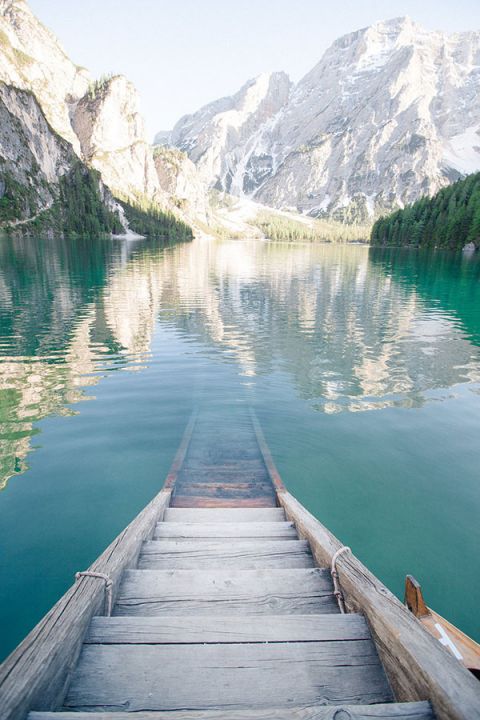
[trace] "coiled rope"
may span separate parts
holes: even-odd
[[[345,603],[342,591],[341,591],[339,582],[338,573],[336,566],[336,563],[339,557],[346,552],[351,552],[351,548],[347,546],[343,546],[334,553],[332,558],[331,565],[331,575],[333,580],[334,590],[334,594],[337,600],[339,607],[341,613],[345,614],[346,612]]]

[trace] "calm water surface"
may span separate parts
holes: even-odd
[[[193,406],[213,410],[222,424],[237,407],[254,405],[287,487],[364,561],[400,597],[406,572],[421,580],[430,605],[479,640],[478,607],[480,596],[480,519],[479,446],[480,424],[480,259],[449,254],[388,251],[349,246],[271,244],[257,241],[196,242],[169,248],[150,242],[1,240],[0,250],[0,656],[6,655],[70,585],[75,571],[85,568],[161,487]]]

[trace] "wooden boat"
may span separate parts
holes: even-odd
[[[219,429],[207,414],[192,416],[166,482],[158,494],[75,583],[0,667],[0,717],[4,720],[175,720],[364,720],[373,718],[415,720],[473,720],[480,717],[480,684],[362,564],[285,489],[254,413]]]
[[[408,575],[406,579],[405,592],[405,604],[408,608],[420,621],[429,632],[459,661],[476,677],[480,680],[480,645],[425,604],[420,584],[413,576]]]

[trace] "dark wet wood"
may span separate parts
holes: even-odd
[[[172,507],[210,508],[227,507],[273,507],[277,506],[275,486],[272,482],[271,468],[267,459],[259,444],[259,436],[248,413],[232,416],[231,424],[218,427],[217,418],[200,417],[197,421],[194,433],[184,458],[183,465],[177,477],[171,503]]]
[[[268,508],[272,507],[272,498],[269,496],[251,497],[204,497],[200,495],[183,495],[179,493],[172,498],[170,506],[174,508]]]
[[[261,427],[260,423],[254,410],[250,407],[250,413],[254,430],[259,448],[268,471],[272,483],[277,493],[282,492],[286,490],[280,475],[275,464]]]

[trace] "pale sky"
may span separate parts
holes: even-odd
[[[95,77],[110,72],[125,74],[139,90],[149,133],[170,129],[183,114],[195,111],[207,102],[235,92],[249,79],[265,71],[284,70],[296,82],[319,61],[325,49],[339,36],[382,20],[405,15],[427,28],[454,32],[480,29],[480,0],[385,0],[379,3],[372,0],[237,0],[80,0],[30,0],[30,6],[40,20],[54,31],[72,61],[88,68]]]

